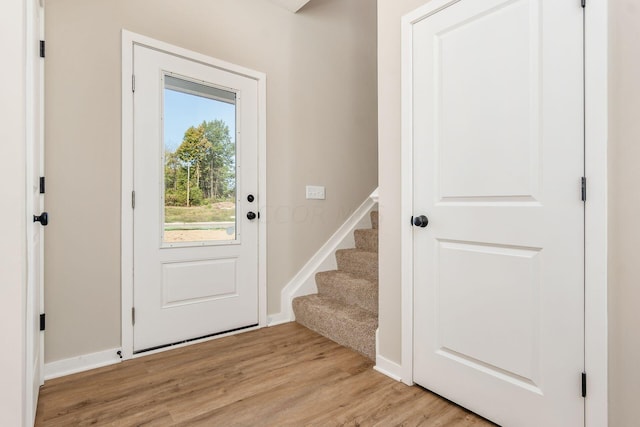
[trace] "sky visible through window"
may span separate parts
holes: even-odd
[[[195,95],[187,94],[169,89],[165,89],[164,94],[165,98],[164,103],[164,132],[165,148],[173,153],[179,147],[182,142],[185,131],[192,126],[196,127],[204,121],[208,122],[218,119],[224,121],[229,128],[231,139],[235,142],[236,131],[235,126],[235,105],[230,104]]]

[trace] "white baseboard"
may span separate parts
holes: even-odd
[[[379,329],[376,329],[375,337],[376,341],[376,364],[373,369],[397,381],[402,381],[402,367],[401,365],[386,358],[380,354],[379,349],[379,342],[378,335]]]
[[[389,360],[378,354],[376,357],[376,364],[373,369],[397,381],[403,381],[400,374],[402,369],[400,365],[394,362]]]
[[[371,196],[366,199],[344,223],[311,258],[281,291],[281,312],[268,316],[268,327],[296,320],[292,308],[292,301],[295,297],[317,293],[317,288],[314,275],[318,272],[338,269],[334,254],[336,250],[356,247],[353,233],[354,229],[371,227],[371,222],[368,215],[377,204]]]
[[[267,326],[269,327],[276,326],[281,324],[288,323],[292,321],[291,316],[288,311],[284,312],[281,312],[277,314],[268,316],[267,319]]]
[[[93,369],[118,363],[122,360],[117,354],[120,348],[114,348],[108,350],[79,356],[47,363],[44,366],[44,378],[47,380]]]

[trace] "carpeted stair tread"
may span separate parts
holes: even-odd
[[[366,251],[359,249],[342,249],[336,251],[336,257],[338,269],[364,278],[377,283],[378,279],[378,253],[370,251]]]
[[[368,251],[374,252],[378,252],[378,229],[356,229],[354,233],[356,248]]]
[[[375,314],[378,314],[378,284],[369,280],[363,278],[340,270],[335,270],[317,273],[315,277],[319,295],[326,296],[344,303],[357,306]]]
[[[375,361],[375,331],[378,324],[377,315],[372,313],[357,306],[347,304],[325,296],[315,294],[294,298],[293,303],[293,309],[298,323],[334,341],[339,344],[350,348],[359,352]]]
[[[379,216],[378,211],[372,211],[370,214],[372,229],[378,229],[379,227]]]

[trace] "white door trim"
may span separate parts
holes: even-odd
[[[608,122],[608,0],[588,2],[585,11],[585,166],[588,185],[587,201],[585,205],[585,368],[588,375],[588,391],[586,401],[585,426],[606,426],[608,422],[608,371],[607,310],[607,156]],[[413,214],[412,171],[412,118],[410,112],[412,108],[412,25],[430,15],[460,0],[434,0],[402,17],[402,75],[401,201],[401,216],[403,223],[400,235],[401,241],[401,331],[402,342],[401,377],[404,383],[413,385],[413,307],[412,228],[409,224],[409,219]]]
[[[26,144],[26,178],[25,182],[27,219],[34,214],[40,215],[44,207],[42,194],[38,202],[34,202],[33,191],[39,185],[34,175],[44,176],[44,62],[38,55],[39,40],[44,40],[44,3],[33,0],[25,1],[26,31],[25,37],[26,47],[25,63],[26,77],[25,98]],[[39,316],[44,310],[44,227],[40,226],[39,246],[36,264],[32,258],[33,236],[33,224],[29,219],[26,225],[27,264],[26,319],[26,336],[25,393],[24,410],[25,422],[32,425],[35,420],[39,391],[32,392],[32,386],[35,379],[40,385],[44,384],[44,332],[38,332],[37,367],[35,367],[32,359],[36,354],[32,346],[34,340],[33,331],[38,328],[37,324]],[[38,165],[34,164],[36,154]],[[37,308],[32,304],[37,303]]]
[[[608,255],[608,166],[608,6],[609,0],[587,1],[585,12],[585,165],[588,187],[585,216],[585,368],[588,375],[588,388],[585,418],[587,426],[608,426],[608,298],[607,265]]]
[[[121,342],[123,359],[133,358],[133,326],[131,320],[131,308],[133,304],[133,211],[131,207],[131,193],[133,189],[133,109],[132,81],[133,69],[133,44],[140,45],[193,60],[223,70],[256,80],[258,84],[258,146],[259,208],[260,216],[258,260],[258,270],[259,328],[267,325],[266,254],[266,207],[267,203],[266,184],[266,75],[262,73],[163,42],[135,33],[123,29],[122,34],[122,123],[121,240]]]

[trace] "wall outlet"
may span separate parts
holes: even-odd
[[[310,185],[306,186],[306,199],[313,199],[324,200],[325,198],[325,187],[323,186],[308,186]]]

